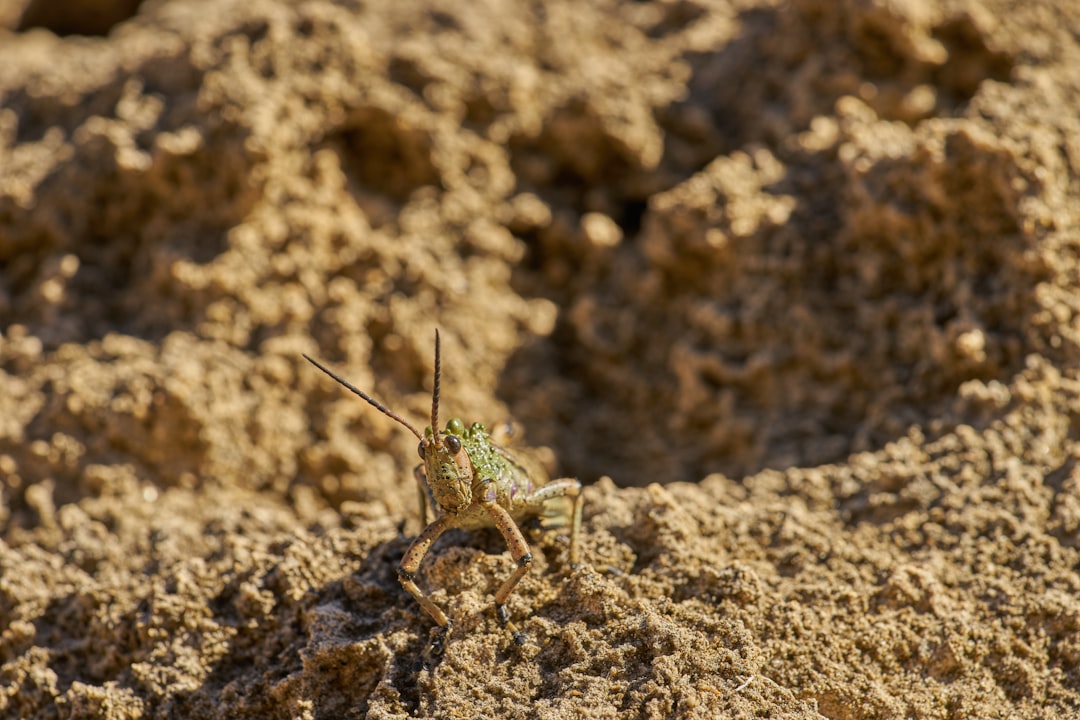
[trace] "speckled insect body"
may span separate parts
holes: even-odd
[[[571,567],[579,565],[578,538],[580,534],[583,498],[580,484],[576,479],[564,478],[549,482],[542,471],[498,445],[481,423],[475,423],[468,427],[458,418],[451,419],[442,431],[437,430],[440,374],[440,342],[436,330],[435,349],[435,375],[430,426],[422,434],[405,419],[308,356],[303,356],[325,373],[383,413],[409,429],[419,440],[418,452],[423,462],[414,472],[418,485],[422,521],[428,524],[407,550],[398,569],[399,581],[441,628],[432,645],[433,654],[441,654],[451,626],[449,618],[417,585],[415,576],[426,553],[441,534],[452,528],[470,530],[495,526],[503,536],[517,567],[495,592],[496,617],[510,630],[515,643],[524,644],[525,636],[510,619],[506,607],[507,600],[518,583],[530,569],[533,555],[517,523],[527,517],[540,516],[550,528],[570,524],[569,558]],[[434,511],[434,519],[429,523],[429,505]]]

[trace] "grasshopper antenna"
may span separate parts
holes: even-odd
[[[303,357],[330,377],[349,390],[366,401],[382,413],[406,427],[423,442],[424,438],[416,428],[401,416],[348,382],[308,355],[302,353]],[[436,399],[438,392],[438,371],[436,371]],[[438,352],[436,348],[436,367],[438,367]]]
[[[438,329],[436,327],[435,334],[434,380],[431,419],[434,437],[438,438],[438,412],[440,388],[440,341]]]

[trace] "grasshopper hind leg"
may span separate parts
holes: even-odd
[[[570,524],[569,559],[570,567],[576,569],[580,564],[579,536],[581,532],[583,505],[583,496],[581,483],[576,479],[565,478],[553,481],[534,492],[527,500],[529,505],[545,507],[541,514],[541,525],[545,528],[560,528]],[[565,507],[568,500],[571,504],[569,508]]]

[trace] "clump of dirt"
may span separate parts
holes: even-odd
[[[217,2],[114,2],[107,13],[51,21],[47,2],[0,4],[0,715],[16,717],[912,717],[1067,716],[1080,710],[1080,302],[1080,78],[1080,11],[1053,3],[958,2],[494,3]],[[563,537],[533,531],[534,565],[509,602],[530,643],[518,648],[492,613],[492,594],[514,565],[497,531],[450,532],[433,547],[419,579],[455,622],[443,657],[430,657],[431,621],[397,583],[397,564],[420,526],[412,477],[416,439],[304,363],[302,352],[319,358],[421,425],[431,405],[434,329],[443,335],[442,414],[493,423],[512,417],[561,473],[587,481],[583,568],[568,568]]]

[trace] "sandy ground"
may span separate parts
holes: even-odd
[[[69,5],[6,0],[0,6],[0,710],[4,718],[1054,718],[1080,714],[1080,4],[1059,0],[794,0],[311,2],[176,0]],[[450,532],[434,546],[419,579],[456,623],[443,658],[427,655],[434,624],[396,582],[396,565],[421,526],[411,474],[416,439],[304,363],[301,352],[319,357],[420,425],[431,403],[434,329],[443,333],[443,415],[493,423],[512,418],[558,472],[586,482],[583,568],[567,567],[564,536],[530,531],[536,562],[509,604],[531,641],[518,648],[493,615],[492,594],[514,565],[496,531]]]

